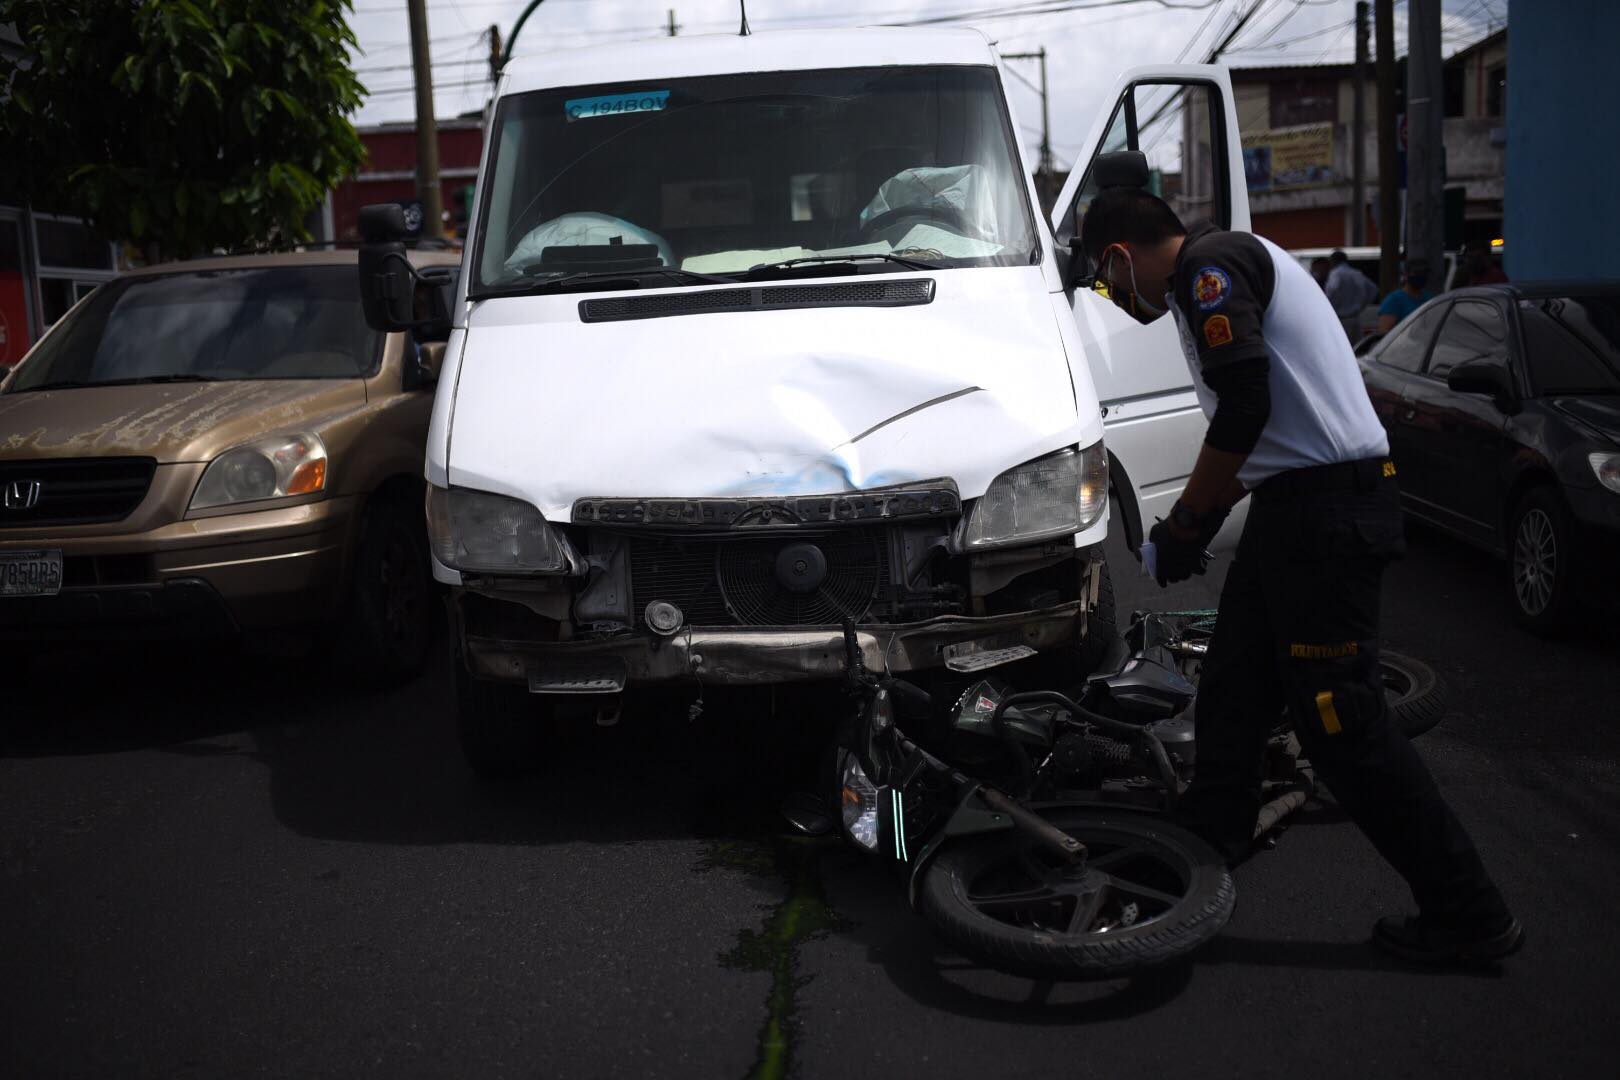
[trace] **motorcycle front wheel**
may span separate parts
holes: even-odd
[[[1034,840],[1020,834],[1000,833],[951,841],[927,868],[921,887],[922,912],[939,932],[970,957],[1001,971],[1043,979],[1104,979],[1130,975],[1179,960],[1215,936],[1229,920],[1235,903],[1235,885],[1223,860],[1199,837],[1148,814],[1061,806],[1039,809],[1041,815],[1086,845],[1089,854],[1081,867],[1070,866]]]

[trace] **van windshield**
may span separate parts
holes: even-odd
[[[376,362],[380,336],[366,326],[361,309],[358,279],[353,265],[210,270],[123,278],[100,287],[38,346],[16,373],[9,392],[91,385],[257,379],[350,378],[369,374]]]
[[[520,292],[553,279],[600,270],[671,269],[724,276],[797,258],[890,255],[946,266],[1026,265],[1038,259],[1033,220],[995,70],[989,67],[893,67],[743,74],[538,91],[508,96],[500,105],[481,217],[473,296]],[[867,259],[862,269],[905,270],[902,261]]]

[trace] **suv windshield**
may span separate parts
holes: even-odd
[[[635,271],[658,267],[722,275],[810,256],[897,254],[922,262],[952,266],[1027,265],[1038,257],[1032,217],[995,71],[987,66],[756,73],[540,91],[510,96],[501,102],[479,233],[474,296],[520,291],[564,275],[601,270]],[[905,271],[900,261],[866,259],[862,270]],[[661,286],[679,282],[652,275],[648,280]]]
[[[379,336],[365,325],[360,304],[358,278],[352,265],[213,270],[124,278],[102,286],[45,339],[16,373],[11,392],[52,387],[146,382],[359,377],[371,372],[378,354]]]

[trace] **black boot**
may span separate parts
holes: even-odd
[[[1477,965],[1497,962],[1518,951],[1523,942],[1523,928],[1517,919],[1506,913],[1489,921],[1443,919],[1432,916],[1382,917],[1374,927],[1372,943],[1380,949],[1411,962],[1434,965]]]

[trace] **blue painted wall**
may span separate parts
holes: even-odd
[[[1506,271],[1516,281],[1556,279],[1620,280],[1620,3],[1615,0],[1511,0],[1509,14],[1507,132],[1504,218]]]

